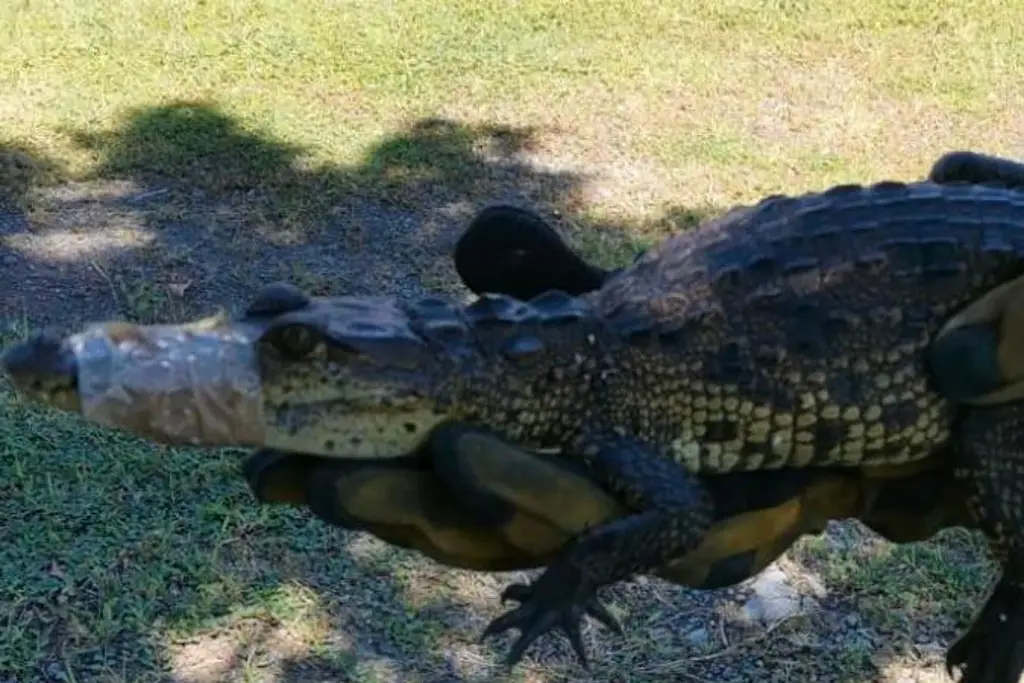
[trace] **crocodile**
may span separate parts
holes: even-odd
[[[492,436],[462,425],[444,425],[410,457],[374,463],[261,450],[246,460],[243,469],[251,489],[261,503],[303,505],[329,524],[370,533],[394,545],[420,552],[447,566],[480,571],[534,570],[553,559],[557,550],[585,528],[629,512],[596,484],[576,462],[524,451]],[[821,532],[829,520],[856,518],[889,541],[903,543],[926,540],[945,527],[967,525],[964,491],[939,458],[894,479],[870,479],[848,468],[788,470],[704,476],[715,500],[716,521],[699,548],[656,569],[655,576],[689,588],[705,590],[735,585],[759,573],[803,535]],[[537,213],[514,205],[496,204],[478,212],[456,244],[455,265],[464,285],[478,295],[488,291],[527,299],[554,288],[578,295],[597,289],[613,272],[584,261]]]
[[[521,604],[487,626],[485,636],[517,626],[521,631],[506,660],[513,665],[540,634],[560,625],[580,652],[579,623],[585,613],[612,622],[597,599],[598,588],[660,566],[701,546],[717,516],[705,475],[817,468],[855,468],[872,477],[900,476],[901,469],[938,456],[949,457],[954,476],[968,488],[967,507],[1002,565],[1002,576],[972,627],[950,650],[946,662],[963,666],[963,681],[1011,681],[1024,667],[1017,645],[1024,622],[1018,493],[1024,469],[1013,466],[1024,451],[1020,403],[1013,400],[1021,374],[1013,348],[1000,343],[1000,328],[1015,324],[1014,287],[1024,270],[1024,193],[987,185],[887,182],[866,186],[842,186],[794,197],[775,196],[725,214],[653,247],[589,295],[548,292],[528,301],[488,294],[465,307],[436,296],[407,304],[379,297],[314,298],[283,284],[265,289],[241,317],[207,322],[204,333],[248,344],[256,357],[245,379],[260,381],[259,410],[238,416],[263,422],[232,445],[257,445],[330,458],[396,459],[416,450],[438,426],[455,421],[487,428],[522,448],[557,451],[580,462],[631,513],[589,528],[564,546],[533,585],[512,584],[502,595]],[[43,335],[8,351],[4,363],[23,392],[75,409],[75,345]],[[122,324],[92,330],[117,345],[146,333]]]

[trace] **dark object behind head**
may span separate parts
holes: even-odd
[[[942,184],[949,184],[957,182],[971,183],[1024,191],[1024,165],[1004,158],[965,151],[956,151],[945,154],[934,163],[928,177],[930,181]]]
[[[477,295],[487,292],[500,292],[526,301],[549,290],[561,290],[572,295],[580,295],[600,288],[609,273],[589,264],[567,246],[555,230],[534,212],[510,205],[494,205],[483,210],[475,216],[456,245],[454,259],[457,272],[465,285]]]
[[[67,410],[77,411],[80,407],[77,393],[78,365],[75,354],[59,335],[47,332],[41,332],[10,347],[0,357],[0,369],[9,376],[15,387],[25,395]]]

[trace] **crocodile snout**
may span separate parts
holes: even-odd
[[[42,332],[24,340],[5,351],[0,359],[0,366],[10,377],[19,392],[29,397],[64,409],[77,411],[79,403],[77,394],[78,366],[76,355],[63,338],[52,333]]]

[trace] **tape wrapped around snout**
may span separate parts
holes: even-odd
[[[77,358],[78,386],[82,416],[93,423],[122,430],[159,443],[205,446],[262,446],[265,436],[258,363],[253,344],[255,333],[235,326],[137,326],[110,324],[94,326],[70,338],[69,343]]]

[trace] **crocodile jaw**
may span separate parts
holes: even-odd
[[[214,317],[181,326],[162,325],[138,326],[122,323],[97,324],[62,340],[42,334],[10,348],[2,357],[2,366],[19,392],[31,399],[64,410],[80,413],[86,420],[105,427],[120,429],[160,443],[211,446],[264,446],[266,438],[259,370],[253,343],[260,330]]]
[[[136,325],[120,322],[96,324],[66,338],[40,334],[9,349],[0,361],[19,393],[32,400],[79,414],[96,425],[124,431],[161,444],[218,447],[256,447],[345,459],[383,459],[403,457],[419,449],[436,425],[451,417],[417,391],[417,384],[398,379],[393,386],[376,376],[377,367],[368,362],[369,377],[358,374],[359,363],[335,365],[336,382],[321,382],[316,370],[320,356],[289,362],[259,343],[271,324],[251,320],[230,320],[214,317],[182,325]]]

